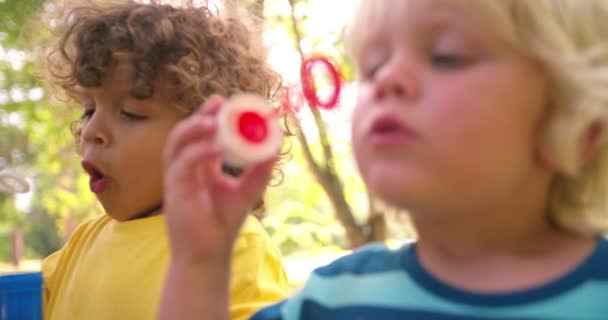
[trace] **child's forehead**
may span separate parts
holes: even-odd
[[[379,0],[376,7],[370,3],[361,9],[358,24],[374,32],[381,33],[391,32],[402,33],[409,30],[419,30],[427,28],[435,28],[439,25],[450,24],[479,23],[483,14],[482,9],[475,0],[469,0],[469,2],[464,2],[461,0],[418,0],[396,1]]]
[[[124,61],[119,61],[113,66],[103,72],[103,76],[100,80],[100,85],[95,87],[86,87],[82,88],[83,97],[84,99],[102,92],[107,95],[108,94],[119,96],[128,94],[133,84],[135,76],[135,69],[132,63]]]
[[[153,79],[149,79],[152,92],[152,96],[142,99],[138,99],[132,95],[132,91],[136,81],[136,69],[132,61],[122,59],[118,59],[117,63],[113,67],[108,68],[101,80],[100,86],[88,88],[82,88],[79,100],[84,101],[94,100],[96,97],[103,96],[104,98],[116,100],[138,100],[142,102],[155,96],[166,99],[169,94],[166,77],[163,72],[159,72]]]
[[[499,29],[497,24],[491,23],[494,15],[502,12],[496,8],[506,7],[505,2],[501,5],[494,0],[406,0],[400,1],[386,0],[364,1],[359,9],[350,32],[350,51],[355,58],[360,55],[363,48],[393,37],[400,37],[413,34],[420,36],[432,35],[436,31],[466,31],[472,33],[479,33],[486,32],[490,34]]]
[[[458,19],[461,14],[462,9],[456,7],[456,2],[443,0],[420,0],[398,1],[377,0],[366,2],[362,4],[355,18],[351,32],[352,37],[362,43],[379,38],[402,34],[409,32],[421,30],[425,28],[432,28],[439,24],[443,24],[450,20]]]

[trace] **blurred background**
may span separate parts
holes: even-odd
[[[292,156],[283,166],[284,178],[280,184],[269,189],[266,196],[267,212],[260,218],[283,255],[291,281],[297,285],[306,278],[311,269],[366,243],[380,240],[394,247],[414,236],[406,217],[372,198],[361,182],[352,158],[350,142],[350,117],[356,88],[352,87],[353,69],[344,52],[343,37],[356,0],[331,1],[321,0],[218,0],[208,2],[224,10],[243,8],[260,19],[265,44],[269,51],[269,61],[284,78],[286,84],[298,85],[301,60],[313,54],[323,54],[334,61],[344,75],[344,88],[339,106],[329,111],[305,107],[298,112],[295,123],[302,130],[285,143]],[[41,0],[0,0],[0,273],[38,269],[40,260],[61,247],[79,222],[103,212],[88,187],[88,178],[81,169],[69,125],[79,115],[79,111],[54,100],[40,79],[35,61],[37,53],[46,50],[34,44],[31,36],[48,37],[48,29],[33,26],[33,21],[52,27],[53,21],[40,21],[42,13],[59,9],[55,4]],[[28,181],[29,191],[19,193],[11,190],[11,178],[13,182]],[[321,71],[317,81],[321,95],[332,90]],[[180,1],[161,1],[179,6]]]

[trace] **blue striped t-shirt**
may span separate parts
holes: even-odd
[[[262,310],[253,316],[251,320],[306,320],[311,319],[326,320],[394,320],[398,319],[415,320],[475,320],[536,319],[593,320],[608,319],[608,240],[599,238],[597,247],[590,256],[575,269],[557,280],[533,289],[501,294],[477,294],[451,287],[439,281],[423,269],[417,259],[415,243],[396,250],[390,250],[381,245],[370,245],[315,271],[303,289],[288,300]]]

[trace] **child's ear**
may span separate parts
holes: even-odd
[[[589,162],[593,157],[595,155],[601,144],[601,141],[605,131],[605,123],[598,120],[594,122],[586,129],[584,133],[580,151],[579,160],[579,165],[583,166]]]

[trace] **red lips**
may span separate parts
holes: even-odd
[[[376,119],[372,124],[369,132],[369,136],[372,144],[379,145],[390,145],[403,143],[414,138],[415,136],[414,132],[394,117],[384,116]]]
[[[82,161],[81,165],[84,169],[90,176],[89,187],[90,185],[90,190],[94,193],[98,194],[102,193],[106,190],[108,181],[102,172],[92,163],[88,161]]]

